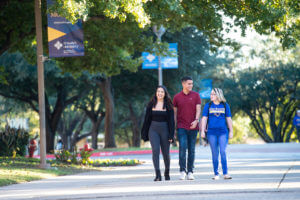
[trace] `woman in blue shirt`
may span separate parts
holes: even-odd
[[[228,174],[226,152],[226,148],[228,141],[228,137],[231,138],[233,137],[233,132],[231,115],[230,108],[225,99],[222,90],[218,88],[214,88],[211,92],[210,98],[211,102],[207,103],[204,107],[202,121],[201,133],[201,137],[203,138],[207,137],[211,149],[212,155],[212,159],[214,171],[214,175],[213,179],[215,180],[219,179],[218,165],[219,163],[219,154],[221,154],[221,160],[224,179],[231,179],[232,177]],[[207,131],[207,134],[204,133]]]

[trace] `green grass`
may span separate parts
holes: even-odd
[[[66,165],[62,164],[58,165],[58,164],[53,167],[49,169],[42,169],[38,168],[39,163],[40,163],[39,159],[26,158],[22,157],[15,158],[15,159],[7,157],[0,157],[0,186],[2,186],[19,183],[42,179],[47,178],[64,175],[74,174],[76,173],[85,172],[93,170],[100,170],[100,168],[90,167],[85,166],[83,167],[79,165]]]

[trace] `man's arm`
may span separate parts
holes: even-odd
[[[190,128],[192,129],[196,128],[196,127],[199,122],[201,110],[201,104],[197,104],[196,107],[196,113],[195,120],[191,123],[191,127]]]
[[[199,122],[201,110],[201,104],[197,104],[196,107],[196,116],[195,120],[197,120]]]
[[[174,107],[174,116],[175,128],[176,130],[177,124],[177,107]]]

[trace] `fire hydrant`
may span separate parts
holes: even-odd
[[[37,146],[37,143],[35,139],[31,139],[29,143],[28,151],[29,153],[29,157],[32,158],[35,150],[36,150]]]

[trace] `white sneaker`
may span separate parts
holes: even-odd
[[[187,176],[187,179],[190,180],[194,180],[195,178],[192,172],[189,172]]]
[[[219,175],[217,175],[212,178],[214,180],[219,180]]]
[[[178,179],[182,180],[185,180],[186,176],[186,172],[182,171],[181,173],[180,171],[180,178]]]
[[[227,174],[225,175],[224,176],[225,181],[227,179],[232,179],[232,177],[230,175]]]

